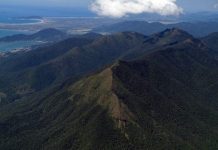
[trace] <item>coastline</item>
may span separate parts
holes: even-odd
[[[1,23],[0,21],[0,26],[4,26],[8,25],[9,26],[14,25],[18,26],[29,25],[34,25],[46,23],[47,19],[43,19],[45,18],[41,19],[27,19],[29,20],[33,20],[38,22],[23,23]]]

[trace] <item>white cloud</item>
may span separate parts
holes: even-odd
[[[182,13],[183,11],[183,9],[176,4],[176,0],[94,0],[96,1],[91,4],[91,10],[101,16],[117,17],[117,18],[125,16],[129,14],[152,13],[156,13],[162,15],[178,15]]]

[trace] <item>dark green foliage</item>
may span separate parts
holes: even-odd
[[[211,81],[214,77],[218,77],[218,61],[213,58],[213,56],[210,56],[210,51],[207,51],[198,47],[193,47],[189,45],[183,44],[184,48],[177,47],[163,50],[152,53],[140,60],[132,62],[121,62],[113,69],[115,81],[114,90],[117,95],[129,108],[135,115],[138,123],[142,129],[138,129],[139,136],[143,129],[145,130],[145,139],[147,135],[150,135],[146,138],[153,138],[150,142],[150,149],[191,149],[214,150],[217,148],[218,134],[216,131],[218,122],[217,101],[215,97],[209,93],[207,89],[210,88],[210,91],[217,91],[217,88],[211,89],[210,87],[212,83]],[[134,131],[132,137],[135,138],[136,131]],[[143,149],[146,149],[148,145],[145,144]],[[140,138],[134,141],[140,142]],[[216,79],[212,81],[216,83]]]
[[[211,34],[210,34],[207,36],[202,38],[202,41],[207,45],[209,46],[207,47],[211,47],[210,48],[215,50],[218,51],[218,33],[216,32]]]
[[[87,34],[80,37],[76,37],[68,39],[53,45],[52,46],[42,47],[32,51],[11,56],[4,58],[0,59],[0,75],[1,79],[6,79],[8,88],[12,91],[20,91],[21,88],[25,90],[21,96],[46,88],[52,86],[69,78],[72,78],[86,74],[101,68],[102,67],[113,62],[120,57],[130,49],[131,49],[142,43],[145,38],[144,36],[136,33],[120,33],[101,37],[91,34]],[[0,91],[5,89],[7,87],[0,87]],[[7,92],[8,96],[12,94],[12,92]]]
[[[50,65],[50,68],[45,68],[43,64],[46,64],[51,61],[63,55],[74,47],[81,46],[85,45],[93,41],[91,39],[71,38],[53,45],[40,48],[29,52],[21,53],[4,58],[0,59],[0,79],[3,84],[0,85],[0,91],[5,92],[8,96],[8,101],[15,100],[15,97],[19,97],[19,91],[24,91],[21,93],[33,93],[31,92],[47,86],[54,82],[56,76],[52,74],[52,65]],[[40,72],[41,69],[45,72]]]
[[[0,107],[0,149],[9,150],[32,150],[72,150],[76,149],[81,150],[175,150],[216,150],[218,146],[218,100],[218,79],[218,67],[217,52],[209,49],[199,40],[195,39],[190,35],[178,29],[170,29],[147,38],[135,33],[121,33],[114,35],[101,37],[89,43],[77,48],[70,48],[62,53],[55,49],[56,54],[44,58],[43,50],[39,51],[41,55],[39,61],[28,66],[22,64],[24,69],[18,67],[14,74],[11,73],[15,64],[11,64],[7,71],[11,76],[2,76],[0,83],[10,87],[4,79],[17,77],[16,72],[22,70],[31,80],[24,79],[38,91],[32,92],[11,103]],[[104,70],[78,80],[76,77],[98,69],[117,60],[119,57],[127,60],[117,62]],[[53,80],[57,80],[58,78],[61,84],[53,84]],[[2,96],[8,88],[0,87],[4,90]],[[22,54],[28,61],[26,54]],[[4,60],[5,64],[11,61]],[[30,57],[33,52],[28,53]],[[28,88],[28,85],[22,87]],[[133,61],[125,61],[130,59]]]
[[[29,98],[15,102],[7,106],[1,108],[0,119],[1,134],[0,135],[0,148],[5,150],[12,149],[20,149],[24,150],[35,149],[52,149],[56,150],[67,149],[115,149],[127,149],[128,145],[126,140],[121,138],[122,136],[119,132],[119,130],[114,128],[113,122],[107,111],[96,104],[92,103],[86,103],[81,101],[79,107],[77,106],[76,102],[70,100],[71,93],[66,89],[69,86],[63,85],[64,87],[57,88],[52,90],[48,93],[39,93],[29,100]],[[14,107],[14,110],[9,108]]]

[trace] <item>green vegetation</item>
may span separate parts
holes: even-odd
[[[78,37],[71,38],[50,46],[39,48],[33,51],[18,54],[7,57],[0,60],[0,76],[3,83],[8,82],[4,84],[9,88],[9,92],[5,91],[8,95],[13,95],[12,98],[19,96],[26,96],[24,95],[15,94],[22,89],[25,85],[25,87],[29,87],[28,91],[38,91],[55,85],[60,83],[69,78],[77,78],[78,76],[82,76],[98,69],[108,64],[110,64],[120,57],[130,49],[131,49],[142,43],[144,36],[139,34],[133,33],[120,33],[112,35],[101,37],[95,35],[93,40],[92,37],[94,35],[87,34],[86,36]],[[7,88],[3,85],[0,89],[4,90]],[[12,101],[15,99],[11,99],[8,101]]]
[[[17,56],[10,57],[0,63],[7,64],[10,68],[4,68],[0,71],[16,72],[10,76],[2,76],[13,79],[20,76],[11,76],[21,72],[30,78],[22,78],[22,83],[16,82],[20,87],[19,93],[26,93],[15,101],[0,107],[0,149],[9,150],[28,150],[32,149],[37,150],[69,150],[73,149],[84,150],[153,150],[216,150],[218,146],[218,109],[217,93],[218,89],[218,67],[217,52],[210,49],[201,42],[185,32],[177,29],[171,29],[149,37],[145,37],[139,34],[126,32],[108,36],[99,37],[73,48],[72,41],[78,43],[77,39],[70,40],[69,48],[63,52],[49,47],[45,49]],[[0,87],[6,91],[11,87],[1,78],[0,82],[8,86],[8,88]],[[16,57],[24,59],[14,65],[10,60],[17,60]],[[88,76],[83,76],[103,67],[105,68]],[[31,63],[30,56],[40,58]],[[43,55],[54,50],[51,55]],[[119,57],[126,60],[118,61]]]
[[[215,50],[218,50],[218,43],[217,45],[218,41],[218,33],[216,32],[211,34],[210,34],[207,36],[202,38],[202,41],[211,48]]]

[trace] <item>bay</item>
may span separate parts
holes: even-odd
[[[16,41],[14,42],[0,42],[0,52],[4,52],[13,50],[21,48],[29,48],[34,45],[37,45],[43,43],[40,41]]]
[[[0,39],[2,37],[9,36],[17,34],[30,34],[33,32],[28,31],[24,30],[26,31],[22,30],[12,30],[4,29],[0,29]]]

